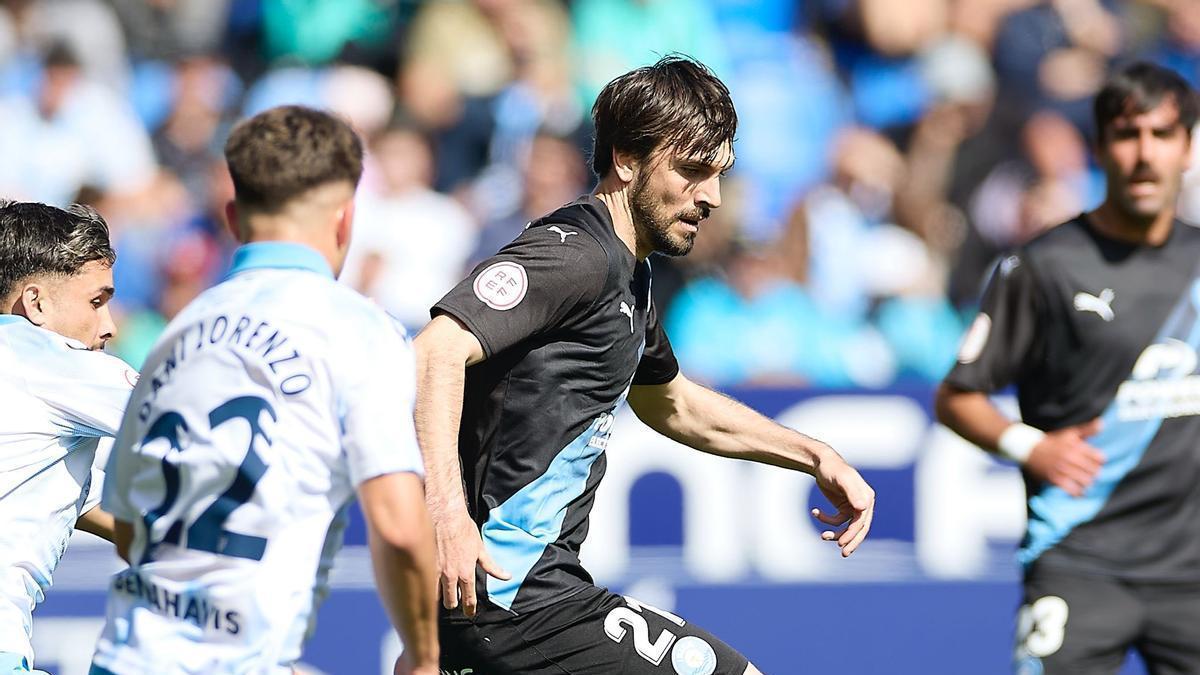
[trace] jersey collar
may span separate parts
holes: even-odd
[[[234,253],[231,267],[226,278],[251,270],[262,269],[296,269],[310,271],[332,279],[334,275],[327,261],[315,250],[305,245],[291,242],[267,241],[249,243],[238,248]]]
[[[23,316],[11,314],[0,314],[0,325],[15,323],[25,320]]]

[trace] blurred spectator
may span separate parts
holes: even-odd
[[[1165,6],[1164,29],[1163,39],[1157,44],[1151,43],[1148,55],[1155,61],[1172,68],[1181,74],[1193,88],[1200,86],[1200,11],[1194,0],[1159,0]]]
[[[589,109],[604,85],[613,78],[635,67],[648,64],[671,52],[682,52],[700,60],[725,80],[729,77],[728,60],[712,5],[702,0],[575,0],[572,4],[579,95],[584,106]]]
[[[1121,26],[1114,12],[1115,3],[1108,0],[1043,0],[1009,15],[1001,24],[995,38],[994,52],[997,71],[1002,85],[1001,95],[1010,103],[1006,110],[1010,118],[1020,119],[1039,107],[1052,107],[1060,111],[1081,129],[1090,126],[1090,100],[1103,84],[1109,60],[1119,52],[1123,39]]]
[[[517,2],[499,16],[499,26],[515,70],[513,81],[497,94],[491,104],[492,130],[488,151],[488,165],[477,178],[475,191],[484,193],[484,199],[474,199],[482,218],[489,219],[510,213],[516,208],[520,193],[521,172],[535,135],[542,130],[564,138],[578,135],[584,128],[584,112],[573,92],[568,50],[570,23],[567,15],[560,5],[548,2]]]
[[[288,0],[262,0],[261,6],[264,49],[269,62],[284,60],[310,65],[326,64],[349,51],[357,52],[357,58],[367,62],[393,53],[399,24],[398,5],[370,0],[308,0],[304,2],[295,2]]]
[[[182,60],[175,66],[171,99],[173,106],[163,125],[154,133],[153,140],[154,148],[160,163],[180,177],[188,191],[197,202],[208,203],[209,168],[213,161],[221,157],[221,144],[230,121],[226,116],[231,104],[231,95],[236,89],[235,78],[228,68],[211,57],[195,57]]]
[[[1029,118],[1020,131],[1018,152],[995,164],[965,198],[963,208],[970,226],[958,251],[951,286],[951,296],[960,306],[975,301],[994,259],[1003,251],[1026,241],[1048,227],[1062,222],[1099,202],[1103,188],[1102,177],[1089,164],[1087,144],[1081,133],[1063,117],[1051,111],[1042,111]]]
[[[887,137],[866,129],[852,128],[841,133],[835,143],[832,182],[812,190],[800,206],[794,217],[801,220],[809,241],[809,285],[817,302],[830,314],[861,320],[868,310],[873,291],[870,281],[878,271],[868,263],[875,229],[890,225],[893,198],[905,171],[903,157]],[[911,268],[906,262],[891,269],[900,274]]]
[[[731,84],[738,107],[739,135],[736,143],[737,173],[746,179],[745,236],[754,241],[770,240],[780,232],[789,207],[800,195],[816,186],[828,175],[831,140],[839,128],[849,122],[851,109],[843,87],[829,67],[829,57],[814,40],[788,33],[770,32],[742,26],[738,35],[731,35],[734,78]]]
[[[344,117],[360,135],[370,138],[386,127],[392,116],[395,106],[395,100],[389,81],[380,74],[363,67],[353,66],[338,66],[329,70],[321,93],[323,106]]]
[[[890,382],[893,373],[891,355],[879,335],[863,323],[821,311],[802,286],[785,275],[781,258],[769,252],[738,247],[724,266],[728,275],[701,278],[685,287],[666,314],[665,325],[682,368],[696,378],[717,385],[750,382],[765,385],[794,385],[800,383],[830,387],[881,386]]]
[[[524,166],[519,207],[509,214],[485,222],[480,231],[478,242],[471,256],[471,264],[490,256],[517,237],[528,223],[579,197],[586,192],[588,175],[581,152],[571,140],[542,131],[533,138]]]
[[[224,216],[225,205],[234,197],[232,183],[223,159],[213,157],[204,168],[204,202],[194,201],[181,181],[169,171],[162,171],[153,183],[137,200],[116,204],[102,196],[90,202],[103,212],[114,226],[113,239],[119,253],[114,269],[114,281],[118,291],[113,308],[126,318],[112,350],[133,365],[140,365],[162,328],[194,297],[220,279],[237,244],[228,230]]]
[[[98,0],[8,0],[0,4],[0,64],[5,64],[5,89],[14,89],[25,94],[32,94],[38,76],[40,55],[59,44],[70,52],[89,80],[104,85],[117,92],[123,91],[128,81],[126,62],[126,41],[117,17],[109,5]]]
[[[87,78],[74,54],[66,44],[60,43],[51,48],[44,59],[41,79],[35,98],[13,95],[0,99],[0,152],[6,159],[0,163],[0,194],[63,206],[85,184],[93,185],[114,196],[122,196],[144,188],[154,176],[155,162],[149,138],[128,104],[109,89]]]
[[[1113,64],[1139,55],[1166,64],[1200,83],[1200,23],[1196,0],[763,0],[440,0],[421,3],[363,0],[0,0],[0,195],[64,204],[74,198],[97,204],[109,220],[118,249],[116,305],[126,323],[114,348],[135,363],[176,308],[220,275],[232,245],[222,214],[230,189],[220,149],[235,117],[289,102],[331,109],[347,118],[370,143],[347,279],[415,328],[425,323],[427,308],[473,260],[503,247],[531,220],[588,190],[589,107],[597,91],[612,77],[671,51],[685,52],[712,67],[731,88],[741,120],[736,166],[723,186],[724,205],[706,222],[691,256],[654,259],[653,293],[687,366],[713,382],[803,382],[825,386],[882,386],[894,381],[935,381],[943,374],[962,319],[999,252],[1094,204],[1102,184],[1087,154],[1088,99]],[[1200,221],[1200,167],[1186,174],[1179,217]],[[392,125],[396,109],[404,110],[405,125]]]
[[[370,160],[377,177],[377,184],[359,192],[352,245],[341,280],[373,299],[410,329],[417,330],[429,320],[428,309],[460,278],[469,255],[474,250],[478,233],[475,224],[466,209],[454,200],[432,190],[433,158],[428,139],[412,126],[394,124],[372,139]]]
[[[917,0],[901,3],[884,0],[860,0],[854,3],[843,3],[841,14],[835,14],[832,34],[834,55],[849,81],[857,117],[864,125],[879,129],[904,127],[915,123],[930,102],[930,94],[921,75],[917,55],[935,42],[947,28],[949,15],[947,0]]]
[[[471,97],[487,97],[497,93],[513,78],[513,63],[499,21],[501,14],[522,0],[448,0],[443,2],[424,3],[414,18],[405,48],[406,66],[414,69],[435,71],[437,79],[456,94]]]
[[[131,54],[134,58],[172,61],[178,58],[215,53],[220,46],[228,23],[230,0],[109,0],[116,11],[128,41]]]

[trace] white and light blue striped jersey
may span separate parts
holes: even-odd
[[[90,351],[84,344],[36,326],[21,316],[1,315],[0,320],[0,652],[19,654],[32,663],[32,610],[50,586],[52,574],[66,548],[78,516],[98,504],[102,474],[92,466],[100,439],[115,435],[137,375],[122,360],[99,351]]]
[[[240,247],[228,279],[199,296],[169,325],[147,359],[109,462],[103,505],[118,518],[134,525],[131,569],[115,576],[109,594],[106,625],[94,656],[93,672],[123,675],[185,673],[287,673],[299,655],[342,532],[344,511],[359,482],[394,472],[423,472],[414,430],[415,370],[411,348],[400,326],[365,298],[335,282],[326,262],[314,250],[292,243],[264,242]]]

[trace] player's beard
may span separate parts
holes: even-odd
[[[648,240],[653,251],[675,257],[687,255],[693,248],[696,232],[672,233],[672,227],[683,217],[697,222],[708,216],[708,210],[701,207],[678,212],[669,216],[663,213],[661,206],[650,193],[648,182],[649,173],[641,173],[635,180],[630,191],[630,211],[635,225]]]
[[[1162,211],[1173,206],[1178,198],[1182,180],[1182,172],[1165,175],[1144,164],[1139,164],[1130,175],[1121,178],[1125,188],[1115,203],[1126,218],[1133,222],[1148,226],[1156,220]],[[1150,180],[1156,182],[1160,191],[1158,198],[1147,204],[1141,203],[1128,192],[1131,184],[1141,180]]]

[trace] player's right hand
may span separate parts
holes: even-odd
[[[838,527],[846,526],[841,531],[829,530],[820,533],[823,540],[837,542],[843,557],[848,557],[857,549],[869,532],[875,504],[875,492],[854,468],[844,461],[832,448],[828,448],[828,453],[819,464],[814,475],[819,489],[838,511],[831,514],[814,507],[811,513],[816,519],[829,526]]]
[[[510,579],[511,575],[492,560],[486,550],[477,526],[464,510],[459,513],[433,518],[437,548],[438,567],[440,574],[440,589],[443,606],[447,609],[457,609],[461,598],[463,613],[472,618],[477,612],[476,579],[476,567],[477,563],[490,576],[504,580]]]
[[[1075,497],[1082,496],[1094,481],[1104,463],[1104,456],[1099,450],[1087,443],[1086,439],[1098,433],[1101,427],[1099,418],[1085,423],[1050,432],[1034,447],[1024,464],[1027,471],[1037,479],[1053,484]]]

